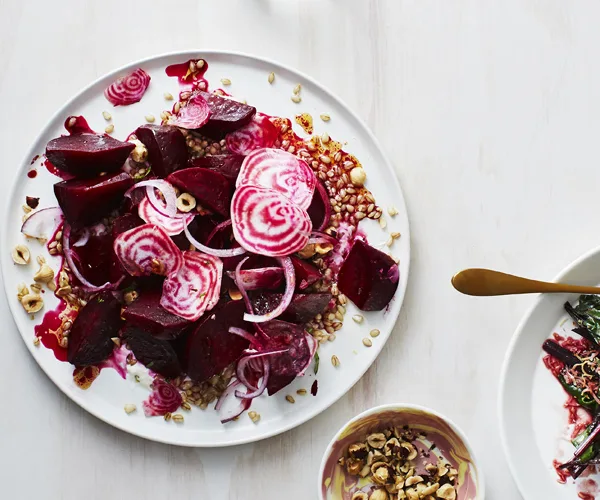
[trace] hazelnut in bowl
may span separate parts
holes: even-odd
[[[484,480],[474,458],[473,452],[464,435],[451,421],[434,411],[417,405],[399,404],[389,404],[369,409],[352,419],[339,430],[327,447],[321,463],[318,487],[320,500],[484,500]]]

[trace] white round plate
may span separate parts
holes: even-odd
[[[390,334],[400,311],[406,288],[409,266],[409,225],[403,196],[393,169],[374,137],[361,120],[338,99],[308,76],[274,62],[246,55],[214,51],[197,51],[158,56],[131,64],[97,80],[59,110],[35,141],[20,167],[8,203],[2,230],[2,270],[10,307],[22,337],[35,359],[57,386],[74,401],[97,417],[120,429],[152,440],[186,446],[226,446],[264,439],[300,425],[329,407],[352,387],[375,360]],[[367,171],[367,185],[383,208],[394,205],[400,212],[394,218],[389,217],[385,232],[376,222],[361,223],[373,245],[383,250],[390,250],[384,245],[391,231],[399,231],[403,236],[393,244],[393,256],[400,258],[400,284],[395,297],[385,312],[366,313],[364,322],[360,327],[348,318],[359,312],[352,305],[348,307],[347,319],[334,342],[323,345],[319,351],[321,362],[317,378],[312,370],[275,396],[256,398],[252,407],[263,416],[257,425],[246,416],[223,427],[211,407],[205,411],[195,408],[185,416],[185,424],[177,425],[159,418],[145,418],[141,412],[141,403],[148,393],[133,382],[121,379],[114,370],[104,370],[87,391],[80,390],[72,381],[72,365],[57,361],[49,349],[33,346],[34,326],[42,320],[41,312],[33,322],[16,301],[17,285],[22,282],[30,283],[35,267],[35,256],[44,253],[42,245],[29,241],[34,263],[26,267],[14,266],[9,250],[24,240],[20,232],[24,196],[40,196],[40,207],[56,206],[52,186],[58,179],[49,174],[39,161],[30,166],[32,157],[43,153],[48,140],[64,133],[63,122],[68,115],[84,115],[92,129],[102,132],[106,125],[101,111],[110,110],[115,128],[114,137],[122,140],[145,121],[144,117],[151,113],[158,118],[162,110],[170,109],[173,103],[165,101],[163,94],[168,91],[175,96],[179,93],[178,79],[166,77],[165,68],[169,65],[201,57],[209,62],[207,77],[211,88],[219,88],[221,78],[229,78],[233,83],[226,89],[236,97],[245,99],[263,113],[291,118],[302,112],[312,113],[316,134],[329,133],[331,137],[347,143],[344,149],[356,155]],[[129,73],[139,66],[151,74],[152,82],[141,102],[128,106],[112,107],[103,96],[104,89],[119,76]],[[316,377],[320,387],[316,396],[296,397],[296,404],[289,404],[284,397],[300,388],[309,389]],[[361,339],[373,327],[381,331],[370,349],[363,347]],[[292,90],[299,82],[302,86],[302,103],[297,105],[291,101]],[[122,408],[129,403],[137,404],[139,410],[129,416]],[[341,366],[334,369],[329,360],[334,353],[341,359]],[[35,167],[39,173],[35,179],[29,179],[26,172]],[[55,303],[46,292],[46,310],[52,309]],[[332,119],[325,124],[318,116],[326,111]],[[269,85],[267,78],[272,70],[276,75],[275,83]],[[58,267],[58,259],[48,258],[54,268]],[[301,129],[295,126],[296,134],[305,135]]]
[[[594,493],[596,487],[581,479],[575,484],[571,478],[567,484],[559,484],[557,475],[553,467],[554,458],[563,463],[571,457],[574,449],[567,438],[567,411],[563,406],[567,398],[562,388],[543,363],[542,343],[555,332],[563,336],[569,336],[573,324],[563,308],[564,302],[578,299],[577,294],[547,294],[541,296],[519,325],[512,339],[503,368],[499,398],[499,412],[503,444],[511,471],[521,493],[526,500],[548,500],[579,499],[578,492]],[[600,283],[600,247],[577,260],[559,274],[555,281],[594,286]],[[598,482],[599,477],[591,477]]]

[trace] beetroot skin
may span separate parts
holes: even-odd
[[[122,314],[128,325],[131,324],[159,339],[170,340],[177,338],[192,323],[167,311],[160,306],[161,293],[161,289],[155,289],[153,290],[142,290],[137,300],[126,307]]]
[[[185,138],[177,127],[165,125],[144,125],[135,130],[135,135],[148,148],[148,160],[152,168],[152,172],[160,178],[164,178],[176,170],[186,167],[188,159],[188,153]]]
[[[172,173],[167,177],[167,181],[182,190],[191,194],[197,200],[199,204],[215,213],[228,217],[231,203],[232,187],[226,177],[216,171],[202,168],[188,168]]]
[[[209,106],[211,114],[207,123],[199,129],[201,134],[214,139],[222,139],[225,135],[242,127],[251,122],[256,112],[256,108],[219,95],[206,92],[198,91],[206,100]]]
[[[76,177],[85,178],[95,177],[104,172],[112,173],[120,170],[128,156],[135,146],[131,143],[123,142],[106,135],[88,134],[75,134],[77,135],[62,136],[48,142],[46,149],[46,157],[55,167]]]
[[[328,293],[315,293],[313,294],[294,294],[292,301],[284,313],[279,317],[283,320],[301,324],[310,321],[317,314],[321,313],[327,308],[332,296]],[[255,314],[262,315],[272,311],[281,301],[282,293],[275,293],[263,292],[261,293],[251,293],[250,296]]]
[[[90,225],[98,221],[122,203],[124,194],[133,184],[133,179],[126,173],[122,172],[115,174],[103,176],[92,179],[75,179],[59,182],[54,185],[54,192],[64,216],[68,223],[75,227]]]
[[[229,302],[217,311],[210,311],[190,335],[187,342],[186,353],[187,375],[196,382],[202,382],[219,373],[226,367],[240,358],[244,349],[248,348],[248,341],[238,336],[229,333],[229,327],[248,329],[250,325],[242,320],[245,309],[245,304],[241,300]]]
[[[190,167],[197,167],[209,169],[219,173],[226,177],[230,182],[232,186],[235,185],[238,176],[245,156],[237,154],[228,154],[224,155],[217,155],[205,156],[191,159],[189,163]]]
[[[173,378],[181,374],[182,370],[176,352],[168,341],[158,339],[136,327],[128,325],[121,333],[121,337],[133,353],[136,359],[149,369],[166,377]]]
[[[111,292],[106,291],[100,293],[90,300],[80,312],[74,321],[69,337],[67,356],[68,361],[77,366],[88,366],[97,364],[107,359],[112,352],[115,345],[111,339],[118,336],[122,321],[120,317],[121,305]]]
[[[338,278],[338,289],[343,293],[360,309],[364,311],[378,311],[383,309],[388,305],[395,293],[399,282],[399,270],[397,265],[391,257],[360,240],[356,240],[341,268]]]

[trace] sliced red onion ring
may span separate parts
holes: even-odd
[[[206,239],[207,245],[211,242],[214,237],[224,229],[232,225],[231,219],[222,222],[215,226]]]
[[[186,225],[190,223],[194,218],[196,214],[194,213],[185,214],[183,218],[168,217],[154,207],[147,195],[140,203],[138,207],[138,216],[147,223],[154,224],[163,228],[167,234],[172,236],[180,234]]]
[[[317,182],[316,187],[316,191],[321,198],[324,209],[323,219],[317,229],[319,231],[323,231],[328,227],[331,216],[331,205],[329,197],[327,192],[325,188],[321,182]]]
[[[244,283],[242,278],[241,271],[242,267],[249,258],[248,256],[240,261],[236,267],[234,280],[236,283],[244,301],[244,303],[248,312],[251,313],[253,312],[252,305],[247,292],[244,286]]]
[[[141,187],[146,187],[146,191],[148,198],[156,210],[158,211],[167,217],[177,217],[177,196],[174,187],[167,181],[160,179],[153,179],[139,182],[129,189],[125,194],[125,196],[131,198],[132,191]],[[159,198],[155,192],[155,188],[159,190],[164,197],[164,201]]]
[[[184,227],[184,232],[189,242],[197,249],[209,255],[212,255],[218,257],[231,257],[241,255],[247,252],[244,248],[240,247],[229,249],[216,249],[208,247],[204,245],[195,239],[190,232],[187,224]]]
[[[132,73],[126,76],[119,78],[114,82],[105,90],[104,94],[107,100],[115,106],[124,105],[129,105],[134,103],[140,101],[149,86],[151,78],[143,69],[139,68]]]
[[[243,329],[234,327],[230,327],[228,331],[233,334],[237,335],[249,341],[253,345],[258,348],[262,348],[262,344],[258,340],[256,337],[249,332]]]
[[[317,181],[315,174],[305,161],[285,151],[278,149],[263,148],[253,151],[244,159],[239,175],[236,181],[236,188],[245,185],[254,185],[274,189],[302,208],[307,210],[311,203]]]
[[[337,243],[337,239],[332,236],[325,233],[319,232],[314,230],[308,241],[308,244],[330,244],[335,246]]]
[[[310,355],[306,364],[303,369],[299,372],[297,376],[303,376],[310,365],[318,349],[319,344],[317,340],[311,335],[307,333],[306,336],[306,340],[310,351]]]
[[[62,240],[63,252],[67,263],[71,271],[82,285],[82,289],[88,292],[98,292],[104,290],[115,288],[119,285],[123,278],[122,278],[115,284],[108,282],[100,286],[95,285],[88,281],[79,270],[74,260],[74,252],[71,248],[70,238],[71,236],[71,226],[67,223],[65,223],[63,229],[63,236]]]
[[[150,224],[145,224],[120,234],[114,241],[113,248],[116,254],[126,271],[133,276],[156,274],[167,276],[177,272],[183,263],[182,251],[177,247],[168,235],[161,227]]]
[[[245,394],[238,390],[235,391],[235,396],[242,399],[253,399],[263,394],[267,386],[270,373],[270,364],[267,358],[261,358],[263,366],[262,369],[262,375],[260,383],[253,391],[250,387],[247,387],[248,390]]]
[[[210,114],[210,109],[208,104],[204,97],[198,93],[194,93],[187,101],[187,104],[181,108],[178,114],[171,118],[168,124],[187,129],[198,129],[208,122]]]
[[[76,242],[72,243],[73,248],[74,247],[82,247],[86,245],[89,240],[90,236],[90,230],[86,228],[84,228]]]
[[[199,319],[205,311],[212,309],[218,303],[221,284],[223,264],[219,258],[198,252],[184,251],[183,256],[183,263],[177,272],[170,274],[164,282],[160,305],[166,310],[185,319],[192,321]]]
[[[234,420],[250,407],[252,399],[242,399],[237,407],[237,408],[230,410],[226,412],[224,408],[224,404],[230,394],[231,395],[238,387],[242,385],[238,380],[235,380],[227,387],[220,397],[215,406],[215,409],[221,413],[228,413],[228,416],[221,419],[221,423],[224,424]]]
[[[242,186],[235,191],[231,205],[231,213],[233,233],[238,243],[249,252],[274,257],[289,255],[304,248],[310,236],[312,229],[312,224],[307,212],[275,190],[254,186]]]
[[[278,130],[271,122],[267,116],[259,113],[258,112],[250,123],[231,133],[226,136],[226,142],[228,150],[234,153],[246,155],[255,149],[264,148],[269,148],[273,146],[278,136]]]
[[[284,271],[286,282],[286,287],[280,303],[278,306],[271,311],[263,315],[258,315],[247,313],[244,314],[244,320],[253,323],[262,323],[276,318],[282,314],[288,307],[293,297],[296,279],[293,263],[289,257],[279,257],[277,259]]]
[[[64,219],[62,211],[59,207],[52,207],[48,208],[45,208],[31,214],[24,222],[21,227],[21,232],[27,236],[46,240],[54,234]]]

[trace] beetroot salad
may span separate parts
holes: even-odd
[[[543,359],[545,365],[561,385],[568,397],[564,406],[567,410],[571,441],[574,448],[573,457],[564,464],[554,460],[554,466],[561,482],[566,482],[568,477],[577,478],[596,472],[596,467],[600,462],[600,297],[593,295],[581,295],[575,307],[568,302],[563,305],[576,326],[572,331],[576,336],[564,337],[556,333],[542,345],[547,354]],[[593,483],[594,489],[593,494],[597,493],[594,480],[588,479],[584,481],[586,487]],[[587,491],[579,495],[587,495],[593,499],[592,492]]]
[[[58,309],[46,312],[33,340],[53,350],[58,359],[74,364],[74,382],[85,390],[105,367],[113,368],[124,377],[133,372],[138,383],[145,376],[152,391],[143,405],[144,415],[184,421],[175,411],[214,403],[223,423],[236,419],[259,395],[271,396],[305,374],[316,358],[319,344],[334,339],[343,322],[348,299],[363,311],[383,311],[393,298],[400,279],[396,260],[369,245],[358,226],[362,219],[380,219],[382,211],[364,185],[366,174],[358,160],[327,135],[302,139],[293,132],[290,119],[269,116],[219,90],[210,91],[205,75],[209,64],[200,58],[166,68],[167,74],[178,79],[182,90],[171,110],[162,112],[160,125],[150,116],[122,142],[110,135],[114,130],[110,111],[103,112],[107,125],[104,135],[92,131],[82,116],[66,117],[66,134],[47,142],[44,166],[60,178],[53,186],[58,205],[29,208],[21,233],[45,242],[50,255],[61,258],[56,273],[41,256],[35,286],[19,288],[19,299],[28,314],[43,309],[42,288],[45,284],[61,300]],[[142,68],[113,82],[105,91],[107,108],[140,102],[152,79]],[[26,245],[12,253],[16,264],[30,257]],[[127,414],[136,410],[135,405],[125,405]],[[300,85],[292,92],[299,103]]]

